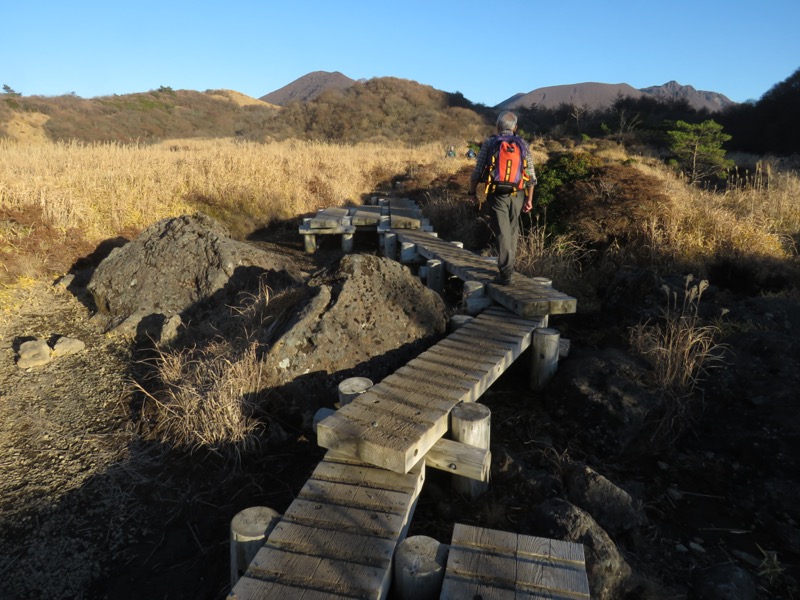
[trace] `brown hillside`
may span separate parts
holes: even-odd
[[[6,97],[0,99],[0,136],[22,141],[46,140],[55,141],[78,140],[88,142],[107,142],[152,141],[167,139],[197,137],[262,137],[264,125],[280,108],[237,92],[222,90],[202,92],[162,88],[144,93],[108,96],[86,99],[70,95],[50,97],[40,96]]]

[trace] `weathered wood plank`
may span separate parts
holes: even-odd
[[[266,546],[257,553],[247,572],[247,577],[255,579],[261,579],[298,587],[302,586],[320,591],[327,591],[336,594],[378,599],[382,597],[382,591],[388,588],[390,570],[339,560],[289,552]]]
[[[506,598],[508,592],[516,593],[517,597],[536,598],[584,599],[589,598],[588,578],[586,574],[582,546],[578,544],[457,524],[454,529],[441,598],[447,600],[459,598],[480,586],[485,587],[480,593],[486,598]]]
[[[315,229],[321,229],[338,227],[343,225],[343,219],[348,218],[349,211],[345,208],[332,207],[320,210],[315,216],[310,219],[309,224],[310,228]]]
[[[297,495],[300,499],[316,501],[373,511],[397,514],[403,514],[407,509],[409,495],[405,493],[331,482],[309,479]]]
[[[362,402],[369,391],[352,403],[344,407],[317,425],[317,439],[320,446],[355,457],[368,463],[402,473],[406,472],[423,457],[429,449],[447,430],[447,413],[439,413],[437,420],[427,425],[404,419],[393,413],[383,413],[376,411],[369,411]]]
[[[278,524],[270,535],[266,547],[290,552],[323,557],[377,567],[389,568],[395,547],[395,541],[361,534],[323,529],[290,522],[283,522]]]
[[[346,596],[327,591],[311,590],[305,587],[297,587],[283,584],[272,581],[264,581],[244,576],[237,583],[234,589],[228,596],[227,600],[346,600],[352,600],[352,596]]]
[[[338,505],[326,505],[315,500],[298,498],[294,500],[283,516],[283,520],[348,532],[359,532],[389,539],[398,538],[406,525],[405,516],[396,514],[384,513]]]
[[[360,227],[376,227],[379,221],[382,211],[381,206],[362,206],[356,208],[354,212],[352,212],[351,217],[352,225]]]

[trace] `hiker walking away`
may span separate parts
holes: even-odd
[[[533,204],[533,195],[536,179],[533,163],[527,143],[515,133],[517,129],[517,116],[509,111],[504,111],[497,118],[497,134],[489,137],[481,146],[470,181],[469,190],[470,203],[477,203],[477,186],[480,181],[485,185],[487,205],[498,254],[498,274],[493,283],[507,285],[512,283],[520,227],[519,222],[520,213],[531,211]]]

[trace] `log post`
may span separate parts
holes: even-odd
[[[309,254],[313,254],[316,250],[316,236],[313,234],[304,234],[304,246],[305,252]]]
[[[442,295],[444,291],[444,266],[441,260],[435,259],[431,259],[427,261],[427,286],[440,295]]]
[[[398,600],[434,600],[440,597],[449,550],[449,546],[442,544],[433,538],[421,535],[408,537],[399,544],[395,553],[393,566],[394,576],[394,586]]]
[[[462,290],[462,300],[465,312],[469,315],[475,316],[487,308],[493,303],[492,299],[487,297],[485,293],[485,285],[478,281],[471,280],[464,282]]]
[[[405,264],[409,264],[416,263],[420,261],[420,257],[416,250],[416,244],[409,242],[402,242],[400,246],[400,257],[401,263]]]
[[[454,315],[449,319],[448,326],[448,331],[452,333],[464,325],[468,323],[474,319],[474,317],[469,315]]]
[[[392,232],[384,234],[384,255],[388,258],[395,260],[397,260],[397,235]]]
[[[530,388],[535,391],[541,391],[553,377],[557,369],[559,353],[560,334],[558,330],[547,327],[534,329],[531,346],[532,352],[532,359],[530,381]]]
[[[247,569],[250,563],[266,541],[269,535],[281,518],[280,514],[268,507],[256,506],[244,509],[235,515],[231,522],[230,531],[231,586],[231,589]]]
[[[354,249],[354,233],[344,233],[341,237],[341,248],[343,253],[352,253]]]
[[[370,379],[362,377],[354,377],[343,380],[338,386],[339,406],[342,407],[349,403],[358,396],[368,390],[374,384]]]
[[[451,412],[451,437],[458,442],[488,450],[490,446],[491,412],[489,408],[483,404],[462,402],[454,407]],[[472,500],[477,499],[488,490],[488,481],[478,481],[453,474],[452,479],[453,489]]]

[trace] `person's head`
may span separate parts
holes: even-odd
[[[503,111],[498,117],[496,122],[497,130],[500,131],[508,130],[514,132],[512,131],[516,131],[517,125],[517,116],[513,112],[509,111]]]

